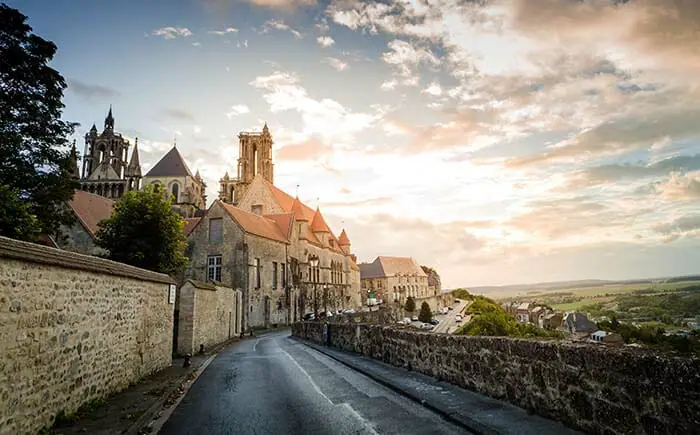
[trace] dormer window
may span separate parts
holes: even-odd
[[[252,213],[258,215],[258,216],[262,216],[263,212],[263,205],[259,204],[255,204],[257,205],[252,205],[251,210],[252,208]]]

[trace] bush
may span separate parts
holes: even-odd
[[[415,301],[413,297],[408,297],[406,301],[404,309],[408,312],[412,312],[414,311],[416,307],[415,305]]]
[[[433,316],[430,307],[428,303],[424,301],[421,306],[418,318],[422,322],[426,323],[431,321]]]

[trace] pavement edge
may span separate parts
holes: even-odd
[[[165,422],[169,417],[185,396],[191,387],[208,366],[216,357],[218,353],[212,355],[206,360],[202,364],[194,373],[194,377],[185,386],[183,392],[173,404],[165,410],[157,419],[155,418],[161,410],[169,397],[182,385],[182,382],[178,383],[166,392],[126,431],[126,435],[137,435],[146,427],[150,426],[150,433],[157,433]],[[188,375],[183,378],[183,383],[187,378]]]
[[[447,409],[436,403],[430,403],[413,392],[396,384],[382,376],[364,369],[350,361],[338,357],[332,353],[326,351],[324,347],[315,343],[293,336],[291,338],[358,372],[368,377],[386,387],[406,397],[438,414],[444,419],[465,429],[478,435],[499,435],[503,433],[496,428],[478,421],[460,412],[454,412]]]

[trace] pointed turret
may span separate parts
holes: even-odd
[[[141,178],[142,174],[140,164],[140,160],[138,148],[138,138],[136,138],[135,141],[134,149],[132,153],[131,158],[126,170],[126,176],[131,177],[136,177]]]
[[[351,243],[346,233],[345,229],[343,229],[339,238],[338,243],[341,248],[345,254],[350,254]]]
[[[317,207],[315,214],[311,223],[311,229],[316,233],[330,233],[330,230],[323,217],[321,213],[319,208]]]
[[[198,168],[195,175],[195,179],[199,181],[203,180],[202,179],[199,171]]]
[[[110,129],[108,130],[113,130],[114,128],[114,120],[112,112],[112,106],[110,105],[109,111],[104,123],[105,130]]]
[[[80,174],[78,166],[78,159],[79,159],[76,147],[76,141],[74,140],[72,144],[71,150],[69,155],[70,161],[69,171],[70,171],[71,178],[76,179],[80,179]]]
[[[264,135],[269,135],[270,133],[269,134],[269,129],[267,124],[265,121],[264,126],[262,131]]]
[[[293,203],[291,208],[291,212],[294,216],[296,221],[300,221],[299,222],[303,221],[308,222],[308,218],[304,214],[302,205],[298,197],[296,197]]]
[[[89,132],[89,135],[92,136],[97,136],[98,131],[97,130],[96,126],[93,122],[93,124]]]

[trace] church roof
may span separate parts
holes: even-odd
[[[376,278],[392,276],[399,274],[406,275],[427,276],[420,266],[416,263],[414,259],[410,257],[395,257],[379,256],[371,263],[363,263],[359,265],[361,273],[361,278]]]
[[[169,177],[192,176],[191,172],[175,145],[173,148],[160,159],[146,175],[146,177]]]
[[[350,245],[350,242],[345,230],[346,229],[343,229],[339,238],[339,242],[338,240],[339,245],[344,246]]]
[[[295,198],[278,188],[271,183],[266,180],[264,180],[267,185],[272,193],[275,199],[283,210],[288,213],[292,212],[292,208],[295,201]],[[315,211],[303,203],[304,202],[299,201],[304,216],[309,222],[312,221]]]
[[[219,201],[222,206],[235,221],[242,227],[245,232],[276,241],[286,243],[290,243],[285,234],[276,221],[277,220],[247,212],[230,204]]]
[[[141,177],[141,171],[139,154],[138,147],[138,138],[136,138],[134,148],[131,157],[130,161],[127,167],[127,172],[126,170],[128,176],[134,176]]]
[[[303,209],[301,201],[297,198],[295,198],[290,211],[294,216],[297,221],[307,221],[309,220],[306,216]]]
[[[278,226],[287,239],[291,238],[292,230],[293,214],[289,213],[282,214],[273,214],[263,215],[263,217],[276,221],[275,222]]]
[[[311,229],[315,232],[326,232],[331,233],[331,232],[322,215],[318,207],[311,223]]]
[[[83,191],[76,191],[73,197],[69,202],[70,207],[72,208],[78,220],[90,235],[94,238],[98,230],[98,223],[102,220],[111,217],[114,201],[101,196]]]

